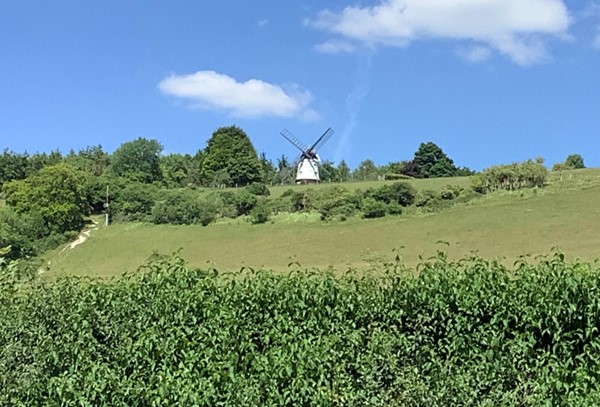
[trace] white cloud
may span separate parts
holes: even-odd
[[[256,79],[251,79],[245,82],[239,82],[229,76],[212,71],[200,71],[189,75],[171,75],[162,80],[158,85],[159,89],[166,94],[181,98],[191,100],[193,108],[212,109],[224,110],[235,117],[258,117],[265,116],[288,117],[297,117],[307,120],[312,120],[318,116],[316,112],[309,107],[312,97],[309,92],[299,90],[296,85],[291,85],[285,88]]]
[[[314,49],[319,52],[328,54],[349,53],[355,51],[355,46],[351,43],[347,41],[334,40],[330,40],[319,44],[315,45]]]
[[[546,53],[542,38],[546,36],[564,37],[571,22],[567,9],[562,0],[381,0],[377,5],[367,7],[349,6],[338,12],[327,10],[320,11],[316,18],[307,24],[323,29],[349,40],[370,44],[378,44],[390,46],[405,46],[416,39],[439,38],[473,42],[496,50],[508,56],[518,64],[527,65],[543,59]]]
[[[257,26],[262,28],[269,24],[270,21],[267,19],[262,19],[257,22]]]
[[[597,28],[597,33],[595,38],[593,42],[593,46],[598,49],[600,49],[600,26],[598,27]]]
[[[466,60],[473,63],[477,63],[482,62],[486,60],[491,56],[491,52],[489,48],[482,46],[476,46],[468,48],[459,48],[457,53]]]

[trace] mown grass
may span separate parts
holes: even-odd
[[[366,269],[374,262],[394,256],[396,248],[409,265],[417,264],[420,256],[428,256],[440,249],[446,250],[455,258],[474,252],[486,257],[504,257],[510,263],[521,255],[531,253],[546,253],[557,246],[573,257],[591,261],[597,257],[600,244],[600,205],[600,170],[584,170],[552,175],[550,184],[546,189],[496,193],[473,202],[435,214],[402,216],[371,220],[354,219],[346,222],[324,223],[307,214],[280,217],[265,225],[235,224],[216,224],[208,226],[162,226],[138,223],[116,224],[94,231],[88,241],[72,250],[54,250],[46,258],[50,263],[49,277],[71,274],[106,277],[135,269],[155,252],[169,254],[181,248],[183,256],[194,266],[205,267],[212,264],[222,270],[234,270],[242,267],[265,268],[280,271],[288,269],[289,264],[296,262],[307,268],[332,266],[342,270],[349,268]],[[446,185],[448,180],[414,180],[415,186],[424,189],[433,188],[433,181]]]

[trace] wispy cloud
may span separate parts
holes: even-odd
[[[335,40],[331,40],[315,45],[314,48],[317,51],[323,53],[330,54],[349,53],[355,51],[356,47],[351,43],[347,41]]]
[[[600,50],[600,27],[599,25],[596,29],[596,35],[593,42],[593,46],[598,49]]]
[[[475,46],[468,48],[458,48],[457,52],[459,56],[472,63],[477,63],[482,62],[490,58],[491,54],[491,50],[489,48],[482,46]]]
[[[356,71],[354,83],[352,91],[346,96],[346,111],[348,116],[348,120],[346,125],[342,131],[334,152],[334,161],[338,163],[345,156],[347,156],[351,149],[352,137],[354,133],[358,120],[361,105],[369,92],[370,86],[369,80],[372,63],[372,54],[369,55],[360,60]]]
[[[257,22],[257,26],[262,28],[268,25],[270,21],[267,19],[262,19],[258,21]]]
[[[346,40],[373,45],[396,46],[405,46],[416,40],[435,38],[450,39],[473,43],[498,52],[507,56],[519,65],[529,65],[546,58],[546,50],[544,40],[547,36],[565,37],[571,20],[563,0],[379,0],[378,4],[364,7],[349,6],[340,11],[324,10],[306,24],[325,30]]]
[[[285,87],[268,83],[258,79],[251,79],[241,83],[229,76],[212,71],[200,71],[188,75],[171,75],[165,78],[158,84],[158,88],[164,93],[179,98],[189,100],[192,107],[203,109],[213,109],[222,110],[235,117],[255,117],[270,116],[290,118],[295,117],[307,120],[314,120],[319,115],[309,106],[313,99],[309,92],[300,90],[298,86],[293,84]]]

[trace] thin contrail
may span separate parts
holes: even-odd
[[[348,117],[348,121],[339,138],[334,154],[334,162],[338,163],[351,151],[352,138],[357,121],[360,108],[364,99],[368,95],[370,87],[369,79],[372,63],[372,59],[373,53],[371,52],[365,57],[360,59],[356,72],[353,89],[346,98],[346,110]]]

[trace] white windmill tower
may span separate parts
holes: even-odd
[[[320,158],[316,150],[324,145],[334,133],[333,129],[329,128],[309,147],[304,146],[294,135],[284,128],[280,134],[293,145],[300,150],[300,154],[293,163],[292,168],[296,167],[296,183],[301,184],[317,183],[320,182],[319,169]]]

